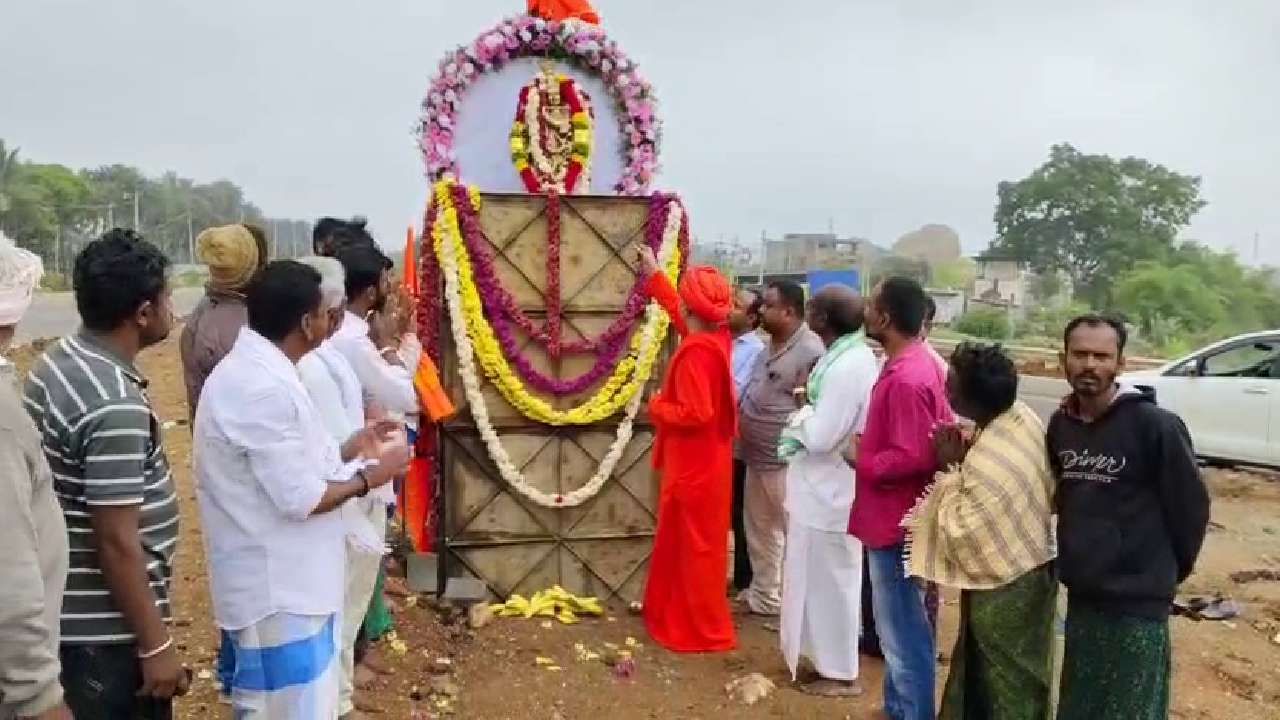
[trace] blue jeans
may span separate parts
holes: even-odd
[[[224,630],[220,630],[220,645],[217,660],[217,678],[222,693],[230,695],[235,671],[235,660],[234,649],[228,633]]]
[[[868,553],[875,623],[885,660],[884,711],[892,720],[932,720],[936,717],[935,704],[936,651],[934,635],[927,615],[924,588],[913,580],[904,576],[903,546],[899,544],[884,549],[872,549]]]

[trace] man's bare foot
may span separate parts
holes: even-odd
[[[861,686],[855,682],[850,682],[821,678],[800,686],[801,691],[807,694],[823,697],[838,698],[858,697],[864,693]]]
[[[378,652],[371,649],[365,656],[362,661],[361,665],[379,675],[388,676],[394,675],[395,671],[385,662]]]
[[[402,598],[409,597],[411,593],[404,578],[393,576],[389,574],[385,577],[384,589],[386,594],[390,596]]]

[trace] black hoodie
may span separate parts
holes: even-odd
[[[1178,585],[1190,575],[1204,540],[1209,518],[1210,499],[1199,470],[1188,431],[1180,418],[1156,405],[1153,391],[1122,387],[1110,407],[1094,421],[1085,423],[1063,406],[1049,422],[1047,441],[1051,466],[1057,481],[1059,574],[1072,602],[1083,602],[1108,612],[1158,619],[1166,618]]]

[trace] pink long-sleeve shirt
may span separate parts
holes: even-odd
[[[871,549],[881,549],[903,542],[904,532],[900,526],[902,519],[932,481],[937,465],[932,439],[933,430],[938,425],[954,422],[954,415],[946,399],[945,376],[923,342],[916,342],[891,361],[887,361],[872,392],[866,427],[859,446],[856,464],[856,492],[847,530]]]

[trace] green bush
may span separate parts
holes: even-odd
[[[69,277],[65,274],[54,272],[46,272],[41,279],[40,284],[40,288],[46,291],[55,292],[69,291],[71,288],[71,283]]]
[[[1007,340],[1013,336],[1014,327],[1005,311],[996,309],[984,309],[971,310],[956,321],[953,328],[962,334],[991,340]]]
[[[1016,326],[1015,335],[1019,340],[1027,341],[1031,338],[1051,338],[1052,342],[1048,347],[1056,347],[1060,344],[1063,331],[1068,323],[1074,318],[1089,312],[1088,305],[1074,303],[1059,307],[1043,306],[1030,309],[1026,315]]]

